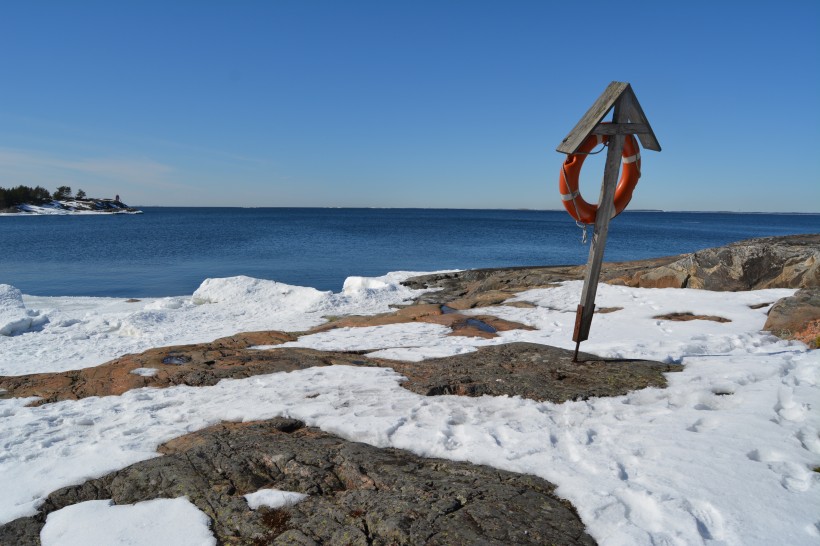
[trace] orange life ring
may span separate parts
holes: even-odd
[[[591,224],[595,223],[598,206],[587,202],[582,198],[579,189],[579,178],[582,165],[590,151],[600,144],[606,143],[609,137],[605,135],[590,135],[582,144],[576,153],[568,156],[562,166],[559,182],[559,187],[564,207],[574,219],[585,224]],[[631,200],[633,192],[639,180],[641,162],[639,148],[634,135],[625,135],[622,154],[623,170],[615,191],[614,203],[615,207],[613,218],[622,212]]]

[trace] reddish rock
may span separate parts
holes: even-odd
[[[792,296],[777,301],[769,311],[768,317],[763,329],[769,331],[781,338],[801,341],[813,348],[817,348],[820,343],[820,289],[803,289],[798,291]]]
[[[676,321],[706,320],[723,323],[731,322],[731,320],[726,318],[712,315],[698,315],[687,312],[681,313],[673,313],[662,315],[654,316],[653,319]]]

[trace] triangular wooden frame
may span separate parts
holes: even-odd
[[[657,151],[661,151],[660,145],[629,83],[612,81],[610,84],[556,149],[559,153],[574,154],[590,134],[636,134],[645,149]],[[620,99],[620,107],[627,121],[619,124],[601,124],[602,121]]]
[[[601,190],[580,303],[577,308],[573,339],[576,343],[573,362],[577,362],[581,342],[588,339],[595,308],[595,301],[610,221],[615,210],[614,199],[622,157],[625,135],[636,134],[645,149],[660,151],[660,146],[629,83],[621,82],[612,82],[561,143],[556,150],[566,154],[575,154],[590,134],[610,135]],[[612,123],[602,123],[605,116],[614,109]]]

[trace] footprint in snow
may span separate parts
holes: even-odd
[[[775,404],[774,409],[780,419],[793,422],[801,422],[805,420],[807,410],[805,405],[797,403],[794,399],[794,389],[789,387],[781,387],[778,393],[778,402]]]
[[[686,509],[694,519],[699,533],[705,540],[726,540],[726,530],[723,516],[711,503],[700,500],[688,500]]]
[[[712,417],[703,417],[694,422],[691,426],[686,429],[692,432],[700,432],[712,430],[716,429],[720,425],[720,420],[716,418]]]
[[[820,432],[813,427],[807,426],[803,426],[796,434],[797,439],[800,441],[802,446],[808,451],[816,455],[820,455]]]
[[[774,473],[780,477],[780,485],[791,492],[803,492],[808,490],[811,486],[814,478],[813,472],[803,465],[791,461],[787,461],[784,453],[771,448],[758,448],[748,453],[747,457],[751,460],[763,463]]]

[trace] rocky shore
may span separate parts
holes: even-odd
[[[54,200],[40,204],[23,204],[0,210],[0,214],[47,215],[86,214],[143,214],[141,210],[131,207],[116,199],[91,198],[81,199],[72,199]]]
[[[48,513],[85,500],[112,499],[117,503],[186,496],[210,518],[218,544],[594,544],[572,506],[554,494],[555,486],[539,478],[466,463],[417,456],[404,451],[351,442],[292,419],[277,418],[249,423],[224,423],[170,441],[159,447],[161,456],[50,494],[36,516],[20,518],[0,527],[0,544],[37,544]],[[559,266],[476,270],[414,277],[404,283],[413,288],[434,288],[408,307],[377,316],[336,318],[308,332],[251,332],[200,344],[158,348],[123,357],[94,368],[65,372],[0,378],[2,397],[40,397],[36,404],[120,394],[140,387],[207,386],[226,379],[336,365],[391,368],[407,378],[402,387],[425,396],[515,396],[554,403],[620,395],[649,387],[664,388],[667,373],[682,371],[681,365],[642,360],[604,359],[586,353],[574,364],[569,350],[529,343],[513,343],[479,348],[476,352],[412,363],[371,357],[359,353],[292,348],[250,349],[255,346],[284,344],[305,333],[410,322],[450,326],[453,335],[490,337],[527,326],[471,310],[501,304],[527,307],[527,301],[508,301],[521,292],[583,277],[583,266]],[[749,240],[692,254],[632,262],[604,264],[603,282],[636,287],[734,291],[767,288],[800,288],[794,296],[773,303],[765,328],[776,335],[817,347],[820,332],[820,240],[820,234]],[[242,496],[264,487],[308,493],[308,500],[284,508],[251,510]],[[663,320],[720,320],[715,316],[680,315]],[[155,369],[153,376],[132,373],[138,369]],[[617,308],[600,308],[597,313],[617,312]]]

